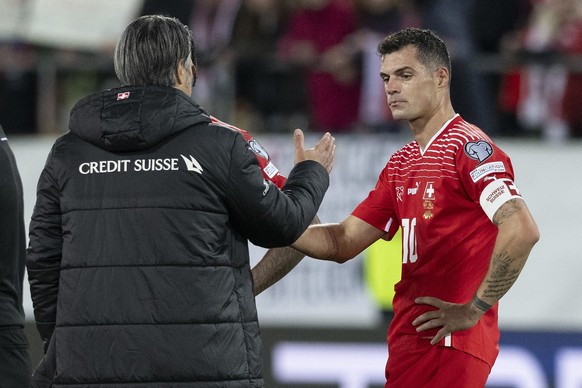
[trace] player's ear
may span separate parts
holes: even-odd
[[[450,74],[447,68],[445,67],[440,67],[436,72],[437,85],[440,87],[446,86],[449,84],[450,78]]]

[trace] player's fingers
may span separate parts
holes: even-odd
[[[420,332],[441,327],[443,326],[443,324],[440,319],[432,319],[416,327],[416,332]]]
[[[445,337],[450,334],[445,328],[440,329],[431,341],[431,345],[435,345],[439,342]]]
[[[430,305],[437,308],[443,308],[445,303],[441,300],[437,298],[431,297],[419,297],[415,299],[415,303],[418,304],[423,304]]]
[[[442,313],[441,315],[440,311],[433,311],[435,310],[424,313],[416,318],[412,321],[413,326],[419,326],[428,322],[441,318]]]

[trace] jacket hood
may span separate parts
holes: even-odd
[[[73,133],[94,145],[112,152],[135,151],[150,148],[170,136],[196,124],[210,121],[208,114],[184,93],[176,88],[159,86],[129,86],[112,89],[89,96],[79,101],[71,110],[69,129]]]

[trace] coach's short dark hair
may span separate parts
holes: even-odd
[[[139,18],[130,23],[122,34],[117,44],[114,55],[114,64],[115,72],[122,85],[146,85],[175,86],[177,81],[176,74],[176,68],[179,62],[187,59],[188,55],[192,53],[192,62],[196,64],[196,50],[190,29],[175,18],[158,15],[147,15]]]
[[[426,67],[436,69],[440,67],[446,67],[451,74],[451,62],[450,55],[446,46],[442,39],[437,36],[433,31],[427,29],[411,28],[407,28],[389,35],[384,38],[378,46],[378,52],[381,57],[385,55],[390,54],[410,45],[416,47],[419,61]]]

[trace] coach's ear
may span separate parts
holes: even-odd
[[[192,66],[193,81],[192,79],[192,88],[194,88],[196,84],[197,78],[197,67],[194,63]]]
[[[176,82],[175,86],[176,88],[180,89],[186,84],[187,76],[186,61],[184,60],[180,60],[176,66],[175,72],[176,78]]]

